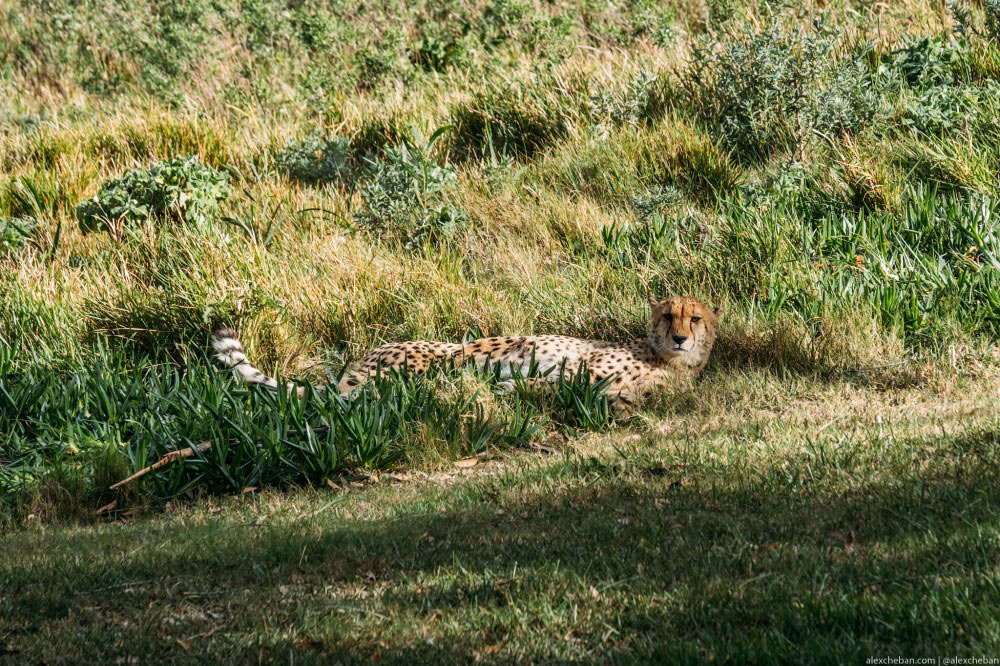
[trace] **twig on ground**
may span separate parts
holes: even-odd
[[[112,490],[117,489],[130,483],[144,476],[150,472],[173,462],[178,459],[192,456],[196,451],[202,453],[210,449],[213,444],[209,439],[199,445],[169,452],[153,464],[138,471],[125,479],[114,484],[110,487]]]

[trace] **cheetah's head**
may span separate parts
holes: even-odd
[[[662,360],[700,369],[706,364],[715,340],[715,325],[722,312],[721,308],[707,306],[696,299],[683,297],[673,297],[662,300],[649,298],[652,315],[651,328],[648,340],[654,352]]]

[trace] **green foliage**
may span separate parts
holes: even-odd
[[[632,12],[630,33],[632,38],[641,37],[647,38],[659,46],[666,48],[674,42],[677,36],[677,32],[674,28],[676,17],[674,10],[665,3],[654,0],[640,0],[631,5]]]
[[[236,493],[249,486],[319,483],[347,470],[391,467],[406,455],[408,445],[417,436],[429,437],[442,450],[456,456],[480,453],[491,447],[525,446],[549,418],[573,430],[606,428],[612,417],[605,393],[608,381],[591,385],[586,375],[558,379],[548,395],[519,390],[512,403],[487,415],[474,392],[461,384],[444,397],[439,385],[456,374],[442,367],[415,378],[389,371],[364,387],[359,396],[348,401],[332,390],[306,389],[302,396],[284,386],[271,390],[235,383],[227,375],[200,363],[189,363],[184,371],[145,362],[132,365],[119,355],[100,355],[91,367],[64,374],[34,366],[20,367],[12,350],[0,344],[0,457],[0,502],[36,486],[52,466],[70,460],[80,479],[90,480],[118,455],[133,472],[147,466],[170,452],[212,441],[211,448],[149,475],[144,481],[147,492],[160,500],[199,492]]]
[[[462,60],[464,53],[464,46],[461,40],[425,35],[417,44],[413,56],[414,62],[426,71],[443,72],[457,62]]]
[[[988,115],[992,109],[988,105],[984,110],[984,104],[995,101],[1000,93],[1000,84],[991,80],[985,87],[967,86],[937,86],[929,88],[916,97],[907,101],[902,122],[903,126],[928,134],[936,134],[958,130],[975,124],[985,110]]]
[[[276,166],[291,178],[305,183],[318,184],[342,181],[348,178],[353,171],[350,146],[350,141],[337,137],[325,137],[318,133],[313,133],[305,138],[288,142],[275,156]]]
[[[973,82],[971,52],[968,43],[963,40],[924,37],[907,39],[904,47],[889,53],[881,61],[878,74],[889,86],[902,89],[904,93],[903,112],[900,117],[901,126],[926,134],[944,134],[975,125],[981,117],[989,117],[993,112],[992,105],[998,90],[996,81],[987,80],[983,86]]]
[[[1000,0],[983,0],[983,7],[985,14],[985,27],[988,38],[996,44],[1000,44]]]
[[[403,32],[397,30],[389,30],[379,44],[360,49],[356,57],[359,73],[359,84],[364,88],[372,89],[383,83],[386,79],[397,78],[405,81],[409,79],[412,73],[411,63],[406,56]]]
[[[645,220],[662,209],[680,203],[683,199],[683,194],[674,186],[657,186],[647,193],[631,196],[629,201],[636,213],[639,220]]]
[[[946,194],[927,186],[913,186],[908,193],[905,207],[900,212],[874,211],[855,212],[828,208],[824,213],[800,199],[796,187],[759,205],[740,194],[726,205],[726,221],[711,251],[730,276],[729,293],[751,295],[762,300],[768,312],[791,311],[807,320],[820,318],[829,303],[877,314],[884,327],[898,331],[911,344],[946,339],[955,328],[975,334],[997,336],[1000,332],[1000,241],[995,224],[1000,207],[993,199],[966,193]],[[771,267],[778,265],[785,267],[780,274]]]
[[[0,252],[19,250],[25,246],[35,230],[38,228],[39,224],[35,218],[29,217],[0,217]]]
[[[479,41],[487,50],[491,50],[510,41],[518,34],[523,23],[530,13],[530,7],[526,4],[512,0],[495,0],[492,4],[485,10],[479,22]]]
[[[591,96],[589,111],[592,118],[599,126],[608,123],[616,126],[627,125],[634,128],[647,123],[651,123],[661,118],[666,110],[668,91],[665,84],[657,74],[642,69],[637,75],[629,78],[623,90],[617,91],[606,89],[599,89]]]
[[[617,269],[625,270],[630,266],[648,265],[668,261],[671,253],[687,230],[690,220],[683,218],[676,218],[654,215],[636,224],[619,224],[601,227],[601,245],[598,249],[599,256]]]
[[[817,90],[809,99],[804,110],[806,121],[811,128],[828,135],[839,135],[858,132],[872,124],[879,116],[882,109],[882,98],[881,93],[868,68],[863,62],[856,60],[844,62],[835,69],[832,80],[826,85]]]
[[[785,29],[772,20],[762,31],[755,31],[747,26],[740,32],[703,43],[694,53],[690,67],[684,74],[683,81],[695,108],[712,126],[728,148],[744,159],[759,160],[789,149],[802,142],[808,129],[837,133],[858,131],[871,124],[879,105],[878,94],[864,65],[859,60],[836,65],[836,34],[817,23],[813,30]]]
[[[220,202],[227,198],[230,178],[228,174],[202,164],[196,156],[155,163],[146,169],[128,171],[122,177],[104,183],[96,196],[78,205],[76,211],[81,229],[85,232],[101,230],[117,235],[124,228],[152,219],[162,222],[177,222],[199,226],[207,225],[216,218]]]
[[[440,165],[430,155],[433,145],[445,128],[435,132],[426,146],[407,141],[388,151],[384,157],[371,163],[373,173],[359,190],[366,209],[356,214],[355,218],[360,227],[401,241],[410,248],[451,233],[464,218],[462,211],[446,202],[446,195],[457,183],[456,173],[448,164]]]
[[[612,424],[615,414],[606,392],[614,379],[613,375],[591,382],[591,374],[587,364],[581,363],[577,368],[568,368],[565,363],[540,374],[533,358],[528,372],[522,376],[516,367],[511,381],[516,395],[520,400],[527,400],[531,403],[544,405],[547,412],[551,413],[553,420],[564,427],[571,434],[584,431],[597,431],[606,429]]]
[[[905,46],[891,52],[884,56],[879,67],[879,74],[891,83],[902,84],[914,89],[923,90],[933,87],[951,85],[969,78],[969,52],[966,43],[938,37],[907,38]]]
[[[696,108],[708,120],[717,124],[719,134],[729,148],[742,157],[766,158],[773,152],[790,148],[795,142],[798,116],[807,103],[809,89],[817,79],[833,48],[832,40],[823,33],[785,30],[771,24],[760,32],[736,35],[722,44],[706,43],[695,51],[685,82]]]
[[[556,142],[566,134],[567,124],[560,109],[554,107],[537,91],[516,87],[500,92],[478,93],[468,102],[459,105],[452,110],[451,116],[454,127],[451,137],[451,149],[460,160],[481,159],[492,154],[507,155],[519,159],[532,157],[541,150]]]

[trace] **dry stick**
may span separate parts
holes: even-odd
[[[196,451],[203,453],[212,447],[212,443],[209,439],[196,446],[169,452],[156,462],[149,466],[138,471],[125,479],[114,484],[109,488],[113,490],[128,484],[145,475],[178,459],[192,456]]]

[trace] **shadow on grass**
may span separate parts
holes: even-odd
[[[997,436],[990,430],[967,435],[898,443],[897,455],[871,470],[854,454],[813,452],[780,467],[665,465],[643,455],[615,462],[592,459],[562,462],[554,470],[480,482],[453,490],[431,489],[429,497],[380,519],[337,517],[335,506],[322,504],[309,516],[283,520],[280,511],[263,522],[241,511],[66,532],[27,531],[9,536],[0,558],[0,643],[20,660],[58,662],[139,657],[139,663],[200,661],[305,663],[608,662],[762,662],[863,663],[868,655],[988,654],[1000,647],[998,575],[1000,544]],[[366,514],[363,495],[355,514]]]
[[[785,376],[794,375],[814,378],[829,382],[846,382],[857,386],[878,388],[882,390],[903,389],[920,386],[925,380],[916,364],[904,361],[886,362],[857,358],[857,350],[843,344],[817,344],[817,340],[812,340],[802,331],[788,331],[777,327],[756,331],[740,330],[728,331],[724,329],[719,334],[708,368],[709,372],[726,374],[740,372],[763,370]]]

